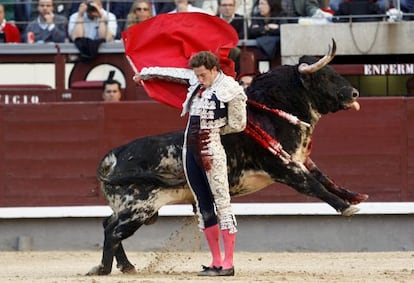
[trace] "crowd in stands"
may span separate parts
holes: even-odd
[[[96,0],[89,0],[82,2],[78,0],[3,0],[0,5],[0,42],[24,42],[33,43],[56,42],[72,42],[79,37],[84,37],[109,41],[120,39],[122,31],[131,26],[161,13],[192,12],[201,12],[219,16],[234,26],[240,38],[256,39],[265,36],[278,36],[280,24],[298,22],[298,18],[307,17],[327,19],[331,21],[349,21],[352,15],[385,15],[391,9],[395,9],[398,2],[401,12],[408,14],[414,13],[414,0],[278,0],[145,0],[106,1]],[[383,20],[384,17],[357,18],[353,21]],[[401,19],[413,20],[412,14]]]
[[[135,24],[139,23],[159,14],[185,12],[200,12],[218,16],[232,25],[238,34],[240,39],[255,39],[256,43],[270,60],[280,51],[280,25],[288,23],[300,23],[300,19],[322,20],[327,22],[356,21],[381,21],[386,19],[386,15],[394,10],[393,19],[408,20],[413,20],[414,6],[414,0],[260,0],[127,0],[123,1],[81,0],[3,0],[0,5],[0,43],[16,43],[23,42],[27,43],[70,42],[78,43],[80,38],[97,41],[97,47],[102,42],[108,42],[121,38],[122,31]],[[234,48],[229,56],[237,62],[240,53],[240,49]],[[353,18],[354,15],[366,15],[359,17]]]

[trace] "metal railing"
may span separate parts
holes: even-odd
[[[346,22],[377,21],[395,21],[414,20],[414,13],[405,13],[392,16],[388,15],[385,12],[381,14],[353,15],[346,15],[334,16],[326,20],[326,23]],[[2,3],[6,11],[6,17],[16,10],[16,7],[23,5],[27,5],[31,6],[31,17],[29,20],[13,19],[6,19],[19,27],[22,33],[24,32],[24,28],[30,21],[34,20],[38,13],[36,7],[38,1],[28,0],[22,0],[21,2],[15,1],[12,3]],[[127,19],[126,17],[134,0],[110,0],[108,1],[103,1],[103,8],[107,11],[114,13],[111,5],[123,5],[123,14],[122,16],[114,14],[118,17],[117,18],[118,29],[116,39],[120,39],[120,35],[126,25]],[[59,0],[54,0],[54,11],[59,14],[66,16],[69,21],[70,15],[77,11],[77,5],[84,1]],[[273,17],[271,18],[287,24],[290,23],[319,24],[321,23],[318,18],[306,17]],[[246,5],[246,0],[239,0],[243,6],[244,16],[244,37],[240,40],[249,40],[249,26],[252,20],[261,18],[257,16],[253,16],[247,12]],[[160,2],[164,3],[173,2],[173,0],[148,0],[149,2],[160,3]],[[396,9],[400,10],[400,1],[398,0],[395,5]],[[196,3],[202,3],[203,0],[196,0]],[[218,1],[216,0],[204,0],[205,1]],[[67,35],[69,41],[70,35]]]

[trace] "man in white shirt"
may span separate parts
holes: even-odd
[[[116,16],[112,13],[103,9],[101,0],[89,0],[80,4],[78,11],[70,16],[68,28],[68,33],[72,41],[75,41],[75,39],[83,37],[95,40],[98,39],[105,39],[106,42],[111,41],[115,38],[117,30],[117,21]]]

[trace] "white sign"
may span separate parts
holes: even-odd
[[[414,64],[365,64],[364,67],[364,75],[407,75],[414,74]]]
[[[0,95],[0,104],[36,104],[40,102],[39,100],[39,96],[33,95]]]

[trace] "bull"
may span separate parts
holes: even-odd
[[[335,41],[329,53],[319,60],[310,56],[302,56],[297,65],[289,65],[279,66],[265,73],[258,75],[246,91],[248,98],[248,125],[245,132],[221,136],[227,154],[229,183],[231,196],[236,197],[252,193],[262,189],[275,182],[286,184],[300,193],[317,198],[327,203],[342,215],[349,216],[357,211],[355,204],[367,199],[367,195],[350,191],[336,184],[320,171],[310,157],[311,138],[315,127],[322,115],[352,108],[359,110],[357,99],[359,94],[348,81],[327,65],[332,59],[335,53]],[[141,138],[113,149],[103,158],[98,167],[98,175],[104,195],[114,214],[104,220],[104,235],[103,256],[100,264],[89,271],[87,275],[106,275],[111,272],[114,256],[117,262],[117,267],[124,273],[136,273],[135,268],[128,259],[121,242],[135,233],[142,225],[154,223],[162,206],[177,203],[194,203],[193,196],[187,185],[183,169],[182,157],[183,131]],[[285,115],[275,115],[276,108]]]

